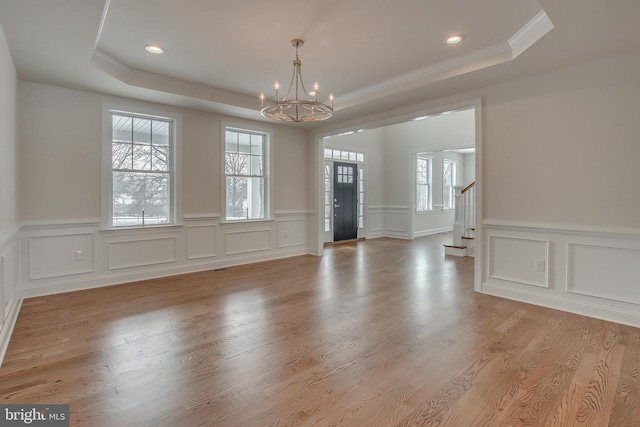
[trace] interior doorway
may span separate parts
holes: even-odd
[[[445,203],[444,193],[448,190],[447,184],[428,181],[431,200],[425,212],[418,212],[416,156],[421,153],[446,152],[448,157],[456,157],[459,151],[475,146],[475,157],[464,152],[460,164],[470,170],[469,176],[475,172],[476,203],[473,208],[476,224],[476,239],[474,288],[480,290],[482,250],[482,101],[478,98],[442,106],[429,107],[409,113],[395,115],[391,111],[386,118],[358,124],[332,131],[327,129],[315,134],[318,168],[320,172],[317,183],[319,208],[317,245],[314,254],[322,255],[324,243],[333,241],[334,202],[333,187],[334,162],[357,163],[360,168],[366,165],[366,180],[359,176],[366,190],[358,204],[358,238],[371,239],[381,237],[407,239],[442,231],[446,227],[438,223],[437,214],[452,215],[451,203]],[[432,173],[444,177],[444,162],[434,157]],[[347,156],[362,152],[366,159],[354,161]]]

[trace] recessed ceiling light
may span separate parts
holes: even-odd
[[[164,53],[164,49],[160,46],[156,45],[146,45],[145,48],[145,50],[151,53],[157,54],[161,54]]]
[[[455,34],[457,35],[450,36],[446,41],[449,44],[456,44],[461,42],[464,38],[464,36],[459,34]]]

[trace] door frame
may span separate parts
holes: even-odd
[[[330,213],[329,211],[330,226],[330,230],[325,230],[325,220],[324,211],[325,207],[324,198],[324,192],[325,166],[329,166],[331,187],[330,190],[330,200],[334,199],[333,177],[334,171],[334,162],[346,162],[356,165],[358,175],[357,192],[358,196],[356,221],[358,222],[357,239],[363,239],[367,238],[368,221],[368,198],[367,193],[368,189],[367,156],[366,150],[360,150],[364,155],[364,162],[352,161],[345,161],[341,160],[324,158],[324,147],[322,147],[323,161],[321,171],[321,193],[320,218],[321,222],[320,239],[321,244],[330,243],[334,242],[334,220],[333,203],[330,204]],[[364,204],[360,198],[359,183],[362,171],[364,174],[363,185],[364,189],[363,194]],[[359,220],[359,211],[362,206],[363,214],[363,227],[360,227]]]

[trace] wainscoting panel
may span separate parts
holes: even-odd
[[[170,263],[177,261],[177,241],[175,237],[160,237],[153,238],[108,242],[108,260],[109,270],[113,270],[152,265]]]
[[[489,250],[488,254],[491,261],[489,265],[489,278],[541,287],[549,287],[547,268],[549,264],[548,253],[548,241],[541,240],[507,237],[493,235],[489,237]]]
[[[270,241],[271,230],[268,228],[261,228],[257,229],[242,230],[230,231],[225,231],[225,255],[231,255],[244,254],[248,253],[266,251],[270,250],[271,246]]]
[[[196,259],[216,257],[217,235],[217,226],[212,224],[206,224],[202,225],[187,225],[187,259],[191,260]]]
[[[18,265],[18,258],[19,254],[16,241],[5,248],[0,255],[0,301],[1,311],[0,320],[5,320],[9,313],[11,305],[16,298],[17,282],[17,275],[19,270]]]
[[[283,219],[277,221],[277,248],[287,248],[306,245],[306,222],[304,218],[300,219]]]
[[[385,208],[385,236],[406,239],[411,239],[410,226],[409,207],[405,206],[389,206]]]
[[[384,212],[384,207],[380,206],[368,207],[367,225],[366,223],[365,226],[369,225],[368,226],[367,238],[375,238],[384,236],[384,221],[385,217]]]
[[[16,234],[16,242],[22,261],[20,268],[20,293],[27,298],[92,288],[141,280],[220,268],[306,254],[310,252],[307,246],[307,230],[309,211],[288,211],[277,213],[275,220],[240,223],[222,223],[219,213],[185,215],[184,224],[162,227],[103,229],[98,218],[62,223],[47,222],[24,225]]]
[[[483,224],[484,252],[481,292],[633,326],[640,328],[640,230],[623,231],[600,229],[581,229],[531,224],[507,224],[485,220]]]
[[[65,234],[44,236],[30,237],[28,241],[29,253],[29,276],[31,280],[50,278],[93,272],[93,250],[94,244],[93,233],[83,233],[81,234]]]
[[[640,305],[640,250],[616,247],[585,245],[569,243],[567,250],[568,267],[567,272],[567,290],[573,293],[625,302],[629,302]]]

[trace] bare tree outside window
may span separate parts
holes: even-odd
[[[418,155],[416,165],[416,211],[420,212],[432,210],[432,158]]]
[[[456,169],[456,165],[454,161],[445,159],[443,162],[443,210],[451,210],[455,209],[455,201]]]

